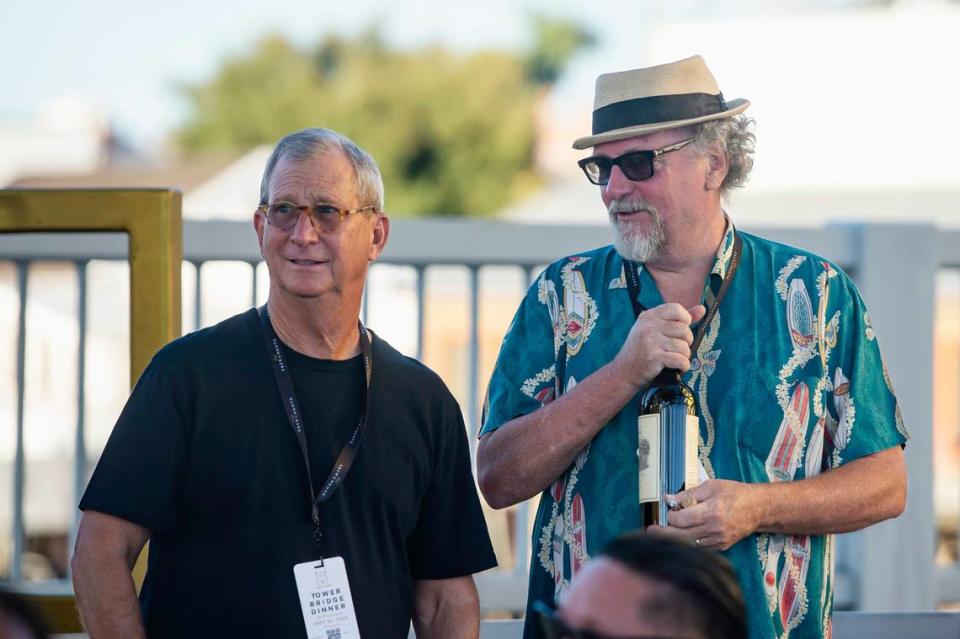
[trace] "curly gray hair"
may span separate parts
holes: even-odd
[[[718,146],[727,157],[728,163],[728,171],[720,189],[722,195],[727,196],[732,189],[744,186],[748,179],[754,163],[753,156],[755,149],[754,120],[744,115],[739,115],[732,117],[704,122],[691,127],[694,143],[702,152]]]
[[[273,171],[282,158],[294,161],[303,161],[323,154],[334,149],[342,151],[354,170],[356,194],[362,206],[376,206],[377,210],[382,212],[384,207],[384,189],[381,175],[378,166],[370,155],[345,136],[329,129],[321,128],[307,128],[286,135],[276,145],[266,164],[261,183],[260,194],[261,205],[269,203],[269,187]]]

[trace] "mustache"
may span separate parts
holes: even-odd
[[[620,198],[612,200],[608,207],[608,212],[611,216],[622,213],[645,211],[649,212],[654,218],[659,217],[656,209],[652,206],[642,197],[632,197],[628,198]]]

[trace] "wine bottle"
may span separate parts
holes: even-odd
[[[678,370],[664,368],[642,395],[638,421],[639,494],[641,514],[641,529],[652,524],[667,525],[668,508],[663,499],[663,494],[674,494],[696,485],[699,481],[698,462],[698,442],[699,428],[696,400],[692,391],[683,381]]]

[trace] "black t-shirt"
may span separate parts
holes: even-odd
[[[151,529],[148,571],[140,597],[149,637],[306,637],[292,566],[319,557],[310,516],[310,492],[301,450],[284,412],[259,326],[255,309],[174,341],[161,350],[141,377],[117,423],[80,504],[81,509],[105,512]],[[406,637],[412,611],[412,580],[449,578],[478,572],[496,565],[472,476],[468,445],[459,407],[437,375],[374,336],[369,422],[355,464],[338,490],[320,508],[323,555],[344,557],[362,636],[369,638]],[[315,488],[319,489],[361,414],[364,396],[362,358],[341,361],[318,360],[285,349],[304,421]]]

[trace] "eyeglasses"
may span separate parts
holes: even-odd
[[[654,174],[654,160],[661,155],[678,150],[692,142],[694,138],[690,138],[658,149],[632,151],[615,158],[611,158],[601,155],[593,156],[580,160],[578,164],[592,183],[598,185],[606,185],[609,181],[613,166],[619,166],[626,177],[633,181],[642,181],[651,178]]]
[[[335,232],[344,219],[350,214],[368,211],[377,211],[377,207],[372,205],[354,209],[343,209],[327,203],[320,203],[313,206],[300,206],[283,201],[269,204],[262,204],[257,208],[258,212],[264,213],[267,221],[271,226],[283,231],[289,231],[296,225],[302,211],[307,213],[314,229],[318,232],[330,233]]]
[[[534,601],[532,607],[539,618],[541,627],[547,639],[684,639],[680,637],[669,637],[658,635],[648,635],[625,637],[613,637],[591,631],[572,628],[560,619],[555,608],[540,601]]]

